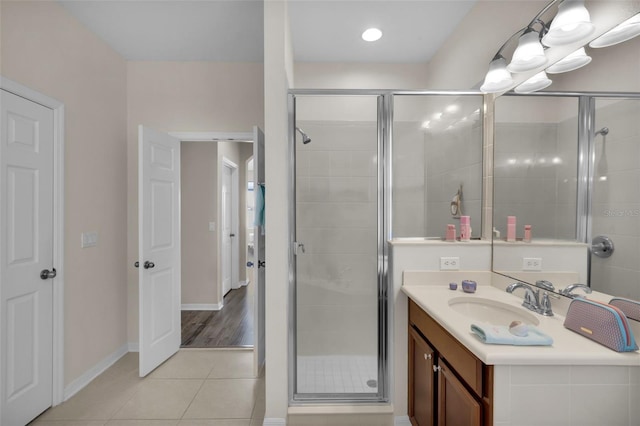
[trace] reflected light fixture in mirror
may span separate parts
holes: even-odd
[[[550,74],[554,74],[567,72],[575,70],[587,65],[591,62],[592,58],[586,54],[585,48],[581,46],[581,48],[577,50],[563,59],[546,69],[546,72]]]
[[[508,71],[517,73],[529,71],[539,67],[547,63],[547,58],[544,52],[544,48],[540,42],[540,34],[532,28],[528,27],[519,39],[518,45],[514,53],[511,61],[507,67]]]
[[[515,88],[514,91],[521,94],[530,93],[543,89],[551,85],[552,81],[548,78],[546,72],[542,71],[524,82]]]
[[[366,41],[371,42],[379,40],[382,36],[382,31],[377,28],[369,28],[362,33],[362,39]]]
[[[497,54],[491,62],[483,84],[480,88],[481,91],[487,93],[500,92],[509,89],[513,83],[513,79],[511,74],[507,69],[506,59],[501,55]]]
[[[550,47],[561,46],[585,40],[595,31],[595,27],[591,21],[590,15],[584,4],[584,0],[564,0],[558,7],[558,11],[550,26],[549,30],[542,39],[543,44]]]
[[[640,35],[640,12],[632,17],[621,23],[606,33],[589,43],[589,46],[593,48],[602,48],[611,46],[631,39],[639,35]]]

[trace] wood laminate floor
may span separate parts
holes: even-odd
[[[238,289],[229,291],[224,298],[224,307],[219,311],[182,311],[181,315],[182,333],[182,339],[181,348],[204,348],[221,347],[250,346],[254,345],[253,320],[253,299],[252,284]]]

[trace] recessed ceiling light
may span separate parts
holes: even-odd
[[[376,28],[369,28],[362,33],[362,39],[366,41],[371,42],[379,40],[382,36],[382,31]]]

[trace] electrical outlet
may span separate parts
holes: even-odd
[[[441,257],[440,260],[440,270],[459,270],[460,265],[460,261],[459,257]]]
[[[542,271],[542,258],[523,258],[523,263],[522,270],[525,271]]]
[[[209,231],[211,232],[215,232],[216,229],[215,222],[209,222]]]

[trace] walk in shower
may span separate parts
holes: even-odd
[[[447,223],[458,220],[462,209],[473,218],[473,237],[480,237],[482,182],[482,95],[478,93],[295,90],[290,97],[291,184],[295,199],[291,207],[291,301],[294,309],[291,321],[290,397],[293,403],[334,402],[385,402],[389,400],[390,315],[387,241],[393,237],[427,238],[443,235]],[[457,215],[450,215],[451,198],[460,190],[464,193]]]

